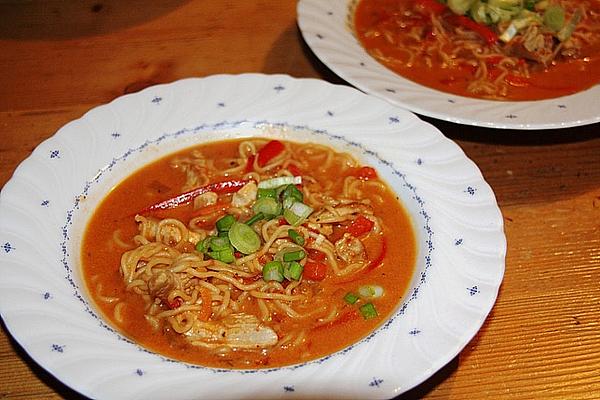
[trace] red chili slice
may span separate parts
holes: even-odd
[[[178,195],[145,208],[138,213],[141,214],[153,211],[171,209],[190,203],[195,198],[203,193],[212,192],[219,194],[232,193],[236,192],[249,182],[249,180],[230,180],[228,181],[216,182]]]
[[[264,167],[270,161],[282,152],[284,151],[285,147],[283,143],[277,140],[270,140],[264,147],[260,149],[257,155],[258,159],[257,160],[257,165],[260,167]]]
[[[315,281],[319,281],[323,280],[326,276],[327,270],[327,265],[323,263],[315,261],[307,260],[304,266],[303,275],[306,279]]]
[[[499,39],[498,35],[493,31],[486,26],[478,23],[468,17],[461,15],[456,15],[454,14],[448,17],[448,21],[456,25],[461,26],[468,29],[473,31],[480,35],[488,44],[492,44],[496,43]]]
[[[371,231],[374,225],[374,222],[367,218],[361,215],[359,215],[356,219],[352,221],[352,222],[348,227],[346,231],[355,237],[359,237]]]

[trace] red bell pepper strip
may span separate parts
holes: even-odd
[[[359,237],[371,231],[374,225],[374,222],[367,218],[361,215],[359,215],[348,227],[346,231],[355,237]]]
[[[321,251],[312,248],[308,248],[310,249],[307,249],[308,257],[309,258],[315,261],[324,261],[326,257],[326,254]]]
[[[218,182],[206,185],[178,195],[145,208],[138,213],[141,214],[152,211],[172,209],[189,203],[195,198],[203,193],[212,192],[219,194],[231,193],[236,192],[251,180],[229,180],[227,181]]]
[[[172,302],[170,302],[168,303],[168,307],[171,309],[175,309],[179,307],[183,304],[183,299],[180,297],[175,297]]]
[[[202,287],[200,289],[200,294],[202,301],[202,306],[200,312],[198,316],[200,320],[204,321],[208,321],[212,313],[212,296],[208,288]]]
[[[448,10],[447,6],[435,0],[416,0],[415,3],[417,10],[423,12],[431,13],[439,15]]]
[[[382,238],[382,242],[381,246],[380,251],[376,258],[375,258],[369,262],[364,271],[364,273],[368,273],[377,268],[381,266],[385,258],[387,251],[387,246],[385,238]],[[365,275],[355,275],[350,278],[345,280],[337,281],[336,284],[344,284],[355,281],[362,278]]]
[[[287,167],[288,170],[295,176],[301,176],[302,174],[302,173],[299,168],[295,165],[293,164],[289,164]]]
[[[377,257],[371,261],[367,267],[367,271],[371,271],[379,267],[382,263],[386,255],[387,249],[387,244],[385,238],[383,238],[382,241],[381,251]]]
[[[327,265],[321,262],[315,261],[307,260],[304,266],[303,273],[304,278],[315,281],[319,281],[323,280],[326,276],[327,270]]]
[[[257,160],[257,164],[259,167],[263,167],[271,160],[284,151],[285,147],[281,141],[275,140],[270,140],[264,147],[259,150],[257,155],[258,159]]]
[[[245,173],[248,173],[253,171],[254,169],[254,161],[256,156],[254,155],[252,155],[248,158],[245,169]]]
[[[461,26],[465,28],[473,31],[480,35],[488,44],[492,44],[496,43],[499,39],[498,35],[490,29],[485,25],[478,23],[471,19],[465,16],[461,15],[456,15],[454,14],[448,17],[449,22],[453,23],[455,25]]]

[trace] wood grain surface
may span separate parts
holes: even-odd
[[[508,247],[505,278],[496,305],[479,333],[455,359],[424,383],[397,399],[600,399],[600,124],[553,131],[512,131],[467,127],[425,118],[458,143],[479,168],[495,192],[504,217]],[[169,82],[186,77],[248,72],[283,73],[298,77],[312,77],[345,84],[316,59],[304,43],[296,25],[295,0],[192,1],[180,0],[155,1],[14,1],[0,0],[0,187],[8,181],[18,164],[41,142],[55,133],[61,126],[95,106],[154,84]],[[37,366],[3,328],[0,332],[0,399],[77,399],[82,398]]]

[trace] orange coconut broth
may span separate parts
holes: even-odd
[[[388,187],[383,191],[364,191],[365,196],[384,205],[375,211],[381,220],[386,244],[384,249],[378,241],[364,241],[368,258],[384,257],[377,261],[377,267],[350,278],[335,277],[329,269],[323,281],[307,282],[313,290],[326,292],[340,308],[338,317],[333,323],[317,326],[315,319],[308,318],[302,321],[308,333],[300,347],[265,351],[240,351],[227,355],[219,354],[194,346],[163,324],[159,329],[153,329],[144,316],[147,306],[140,295],[127,291],[119,266],[123,250],[114,239],[134,245],[131,239],[139,232],[133,216],[148,206],[181,193],[185,180],[184,174],[170,164],[173,159],[189,156],[196,149],[216,160],[237,157],[239,141],[233,140],[204,144],[161,159],[138,170],[113,189],[97,208],[88,225],[82,244],[82,266],[89,293],[102,314],[122,333],[143,347],[172,358],[201,365],[223,368],[262,368],[288,365],[321,357],[349,346],[367,335],[384,322],[395,309],[405,293],[414,270],[416,247],[409,217],[396,196]],[[379,317],[364,320],[355,305],[348,304],[342,299],[347,292],[355,292],[363,284],[376,284],[385,288],[385,295],[375,301]],[[342,177],[357,169],[351,169],[342,173],[338,164],[324,171],[318,163],[307,163],[306,167],[296,170],[295,174],[310,174],[325,185],[332,185],[336,192],[342,191]],[[186,221],[198,214],[190,205],[160,212],[160,218],[171,217]],[[284,329],[289,319],[284,313],[274,316]],[[115,319],[115,304],[124,304],[119,312],[121,323]],[[286,143],[293,149],[299,144]],[[227,180],[240,177],[228,175]]]
[[[356,7],[354,21],[356,34],[365,49],[389,69],[406,78],[422,85],[445,92],[468,97],[516,101],[548,99],[573,94],[589,88],[600,82],[600,40],[585,45],[577,58],[556,59],[546,67],[523,58],[511,57],[518,63],[514,66],[501,67],[502,57],[506,60],[508,56],[492,55],[486,58],[484,54],[500,54],[503,47],[499,45],[492,50],[482,37],[475,40],[482,50],[479,56],[485,58],[485,79],[488,84],[502,87],[502,92],[491,93],[479,92],[472,90],[474,78],[480,71],[475,67],[480,61],[473,58],[464,49],[459,50],[456,43],[464,41],[456,38],[442,45],[433,32],[427,8],[429,3],[436,3],[438,0],[361,0]],[[570,4],[584,4],[591,10],[588,23],[596,29],[600,23],[600,3],[587,0],[563,0],[571,13],[573,9]],[[454,65],[450,65],[434,54],[424,57],[425,46],[450,54],[460,54]],[[425,36],[417,41],[410,29],[420,27]],[[439,15],[441,20],[457,17],[447,9]],[[407,48],[421,48],[410,57]]]

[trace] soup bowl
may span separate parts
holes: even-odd
[[[492,191],[476,167],[455,144],[430,125],[407,112],[355,90],[310,79],[296,79],[283,75],[244,74],[235,76],[221,75],[180,81],[143,90],[94,109],[64,127],[36,148],[32,155],[19,166],[0,196],[0,236],[5,273],[0,276],[0,312],[9,332],[35,361],[66,385],[91,398],[123,399],[150,398],[391,398],[424,381],[458,354],[476,333],[494,304],[502,279],[506,247],[501,216]],[[409,215],[416,242],[416,260],[409,287],[390,317],[356,343],[317,359],[276,368],[248,369],[213,368],[179,361],[154,352],[132,341],[103,316],[88,294],[81,269],[82,238],[91,215],[108,192],[138,168],[164,156],[195,145],[221,140],[258,137],[323,144],[351,154],[363,164],[373,166],[399,199]]]
[[[413,112],[438,119],[460,124],[511,130],[519,134],[521,130],[539,130],[556,129],[597,123],[600,119],[595,99],[600,95],[600,85],[596,84],[577,93],[541,100],[514,101],[510,100],[502,101],[482,99],[462,96],[425,86],[400,75],[386,67],[367,52],[356,35],[354,17],[359,0],[300,0],[298,4],[298,24],[304,39],[316,56],[336,74],[359,89]],[[552,82],[558,87],[569,87],[569,82]]]

